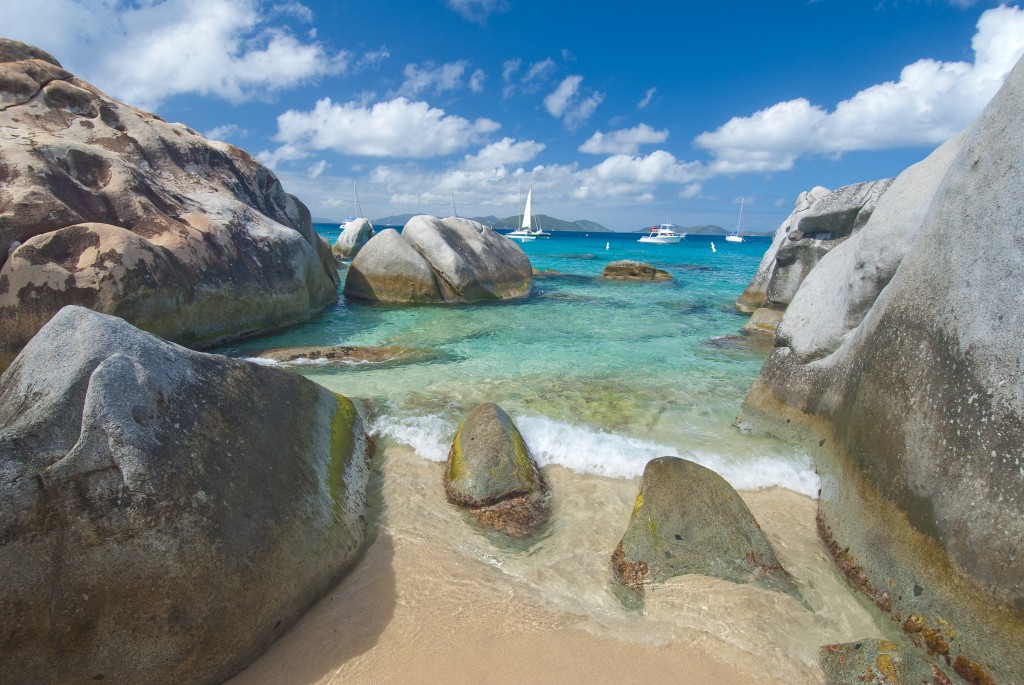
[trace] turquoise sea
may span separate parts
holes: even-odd
[[[771,239],[757,236],[739,244],[725,242],[724,237],[690,236],[677,245],[640,244],[635,233],[555,233],[552,238],[520,243],[535,269],[545,273],[536,277],[530,297],[516,302],[445,306],[387,307],[340,300],[315,320],[289,331],[223,350],[236,356],[257,348],[309,345],[398,345],[434,351],[436,359],[406,366],[353,365],[341,368],[315,364],[291,368],[344,395],[375,400],[374,429],[378,436],[404,443],[428,460],[444,460],[460,419],[479,402],[495,401],[514,417],[542,465],[555,463],[580,472],[627,478],[638,476],[650,457],[682,455],[717,470],[740,490],[779,485],[815,497],[818,485],[807,455],[773,440],[742,435],[732,424],[768,350],[767,341],[737,336],[746,320],[732,305],[746,287]],[[641,260],[668,271],[674,278],[670,283],[621,283],[599,278],[607,262],[622,259]],[[333,244],[339,227],[317,224],[318,231]]]
[[[733,308],[769,244],[767,237],[733,245],[720,238],[693,236],[677,245],[640,245],[637,234],[558,234],[521,245],[539,271],[529,298],[514,302],[450,306],[392,307],[340,300],[315,320],[277,335],[220,350],[238,357],[262,348],[313,345],[400,345],[432,351],[430,360],[402,365],[356,364],[340,367],[310,362],[286,367],[361,403],[377,445],[375,491],[370,504],[372,544],[360,564],[286,636],[232,684],[449,681],[452,645],[471,640],[488,678],[456,677],[450,682],[518,682],[488,669],[489,651],[510,635],[536,635],[558,655],[578,638],[660,661],[660,649],[682,644],[699,651],[701,661],[723,663],[746,674],[739,682],[822,683],[817,651],[821,645],[880,635],[869,608],[849,590],[817,537],[814,520],[819,482],[807,455],[790,444],[739,432],[733,422],[771,344],[737,335],[747,320]],[[643,468],[652,457],[683,456],[716,470],[738,489],[803,594],[806,605],[778,592],[701,576],[686,576],[649,588],[639,607],[612,580],[610,556],[628,524]],[[459,422],[477,403],[496,402],[512,416],[545,473],[552,495],[551,521],[524,547],[483,531],[444,499],[442,467]],[[628,283],[600,280],[604,265],[618,259],[642,260],[672,273],[672,282]],[[602,682],[601,667],[580,663],[579,681]],[[337,237],[336,226],[317,226],[329,241]],[[468,653],[459,668],[475,668]],[[351,636],[367,634],[354,649]]]

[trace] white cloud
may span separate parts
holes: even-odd
[[[302,21],[309,23],[313,21],[314,16],[312,10],[308,7],[299,2],[289,2],[275,5],[274,4],[273,10],[279,13],[292,15]]]
[[[642,109],[646,108],[652,100],[655,94],[657,89],[653,87],[647,90],[641,100],[637,103],[637,108]]]
[[[482,141],[485,135],[496,131],[501,125],[484,117],[472,121],[453,115],[446,115],[443,110],[430,107],[427,103],[399,97],[392,100],[368,106],[356,103],[338,104],[325,97],[318,101],[313,110],[305,112],[290,110],[278,116],[278,131],[274,139],[283,144],[276,151],[261,153],[260,157],[270,163],[298,159],[314,150],[332,150],[339,153],[375,157],[428,158],[450,154]]]
[[[802,98],[776,104],[747,117],[735,117],[715,131],[702,133],[694,140],[697,145],[710,151],[715,158],[710,168],[717,173],[782,170],[791,168],[798,157],[811,154],[841,154],[849,151],[937,145],[968,125],[980,112],[1002,84],[1011,68],[1024,54],[1024,11],[1015,7],[1000,6],[982,13],[971,45],[976,55],[974,62],[944,62],[922,59],[904,68],[898,80],[872,86],[839,103],[832,113]]]
[[[448,7],[452,9],[469,21],[482,24],[485,23],[486,19],[492,14],[508,11],[509,7],[507,0],[445,0]]]
[[[646,144],[659,144],[668,139],[668,130],[656,130],[642,123],[631,129],[624,129],[610,132],[606,134],[598,130],[578,148],[580,152],[595,154],[636,154],[640,146]]]
[[[484,87],[484,83],[486,76],[484,71],[478,68],[471,74],[469,81],[469,87],[472,92],[477,93],[483,92]]]
[[[603,100],[605,94],[598,92],[593,93],[581,100],[580,85],[584,77],[577,75],[572,75],[562,80],[553,92],[545,97],[544,101],[545,107],[550,114],[556,118],[561,118],[567,127],[571,129],[577,127],[588,119],[596,108]]]
[[[483,148],[475,155],[466,155],[462,165],[463,169],[474,170],[491,169],[511,165],[521,164],[535,158],[546,146],[534,141],[526,141],[516,142],[512,137],[506,137]]]
[[[143,108],[156,110],[167,97],[187,93],[214,96],[236,103],[268,95],[327,75],[345,72],[352,57],[347,51],[332,51],[320,42],[296,37],[287,26],[271,24],[269,18],[306,17],[309,9],[297,2],[270,8],[257,0],[153,0],[141,3],[124,0],[41,0],[15,4],[13,11],[5,10],[4,34],[49,49],[68,69],[116,97]]]
[[[699,196],[702,189],[702,183],[692,183],[683,187],[679,194],[679,197],[685,199],[691,199]]]
[[[206,131],[203,135],[209,139],[221,141],[228,141],[233,138],[244,138],[249,132],[235,124],[226,124]]]
[[[439,65],[429,62],[423,63],[423,65],[407,64],[403,71],[405,79],[399,90],[399,94],[409,97],[416,97],[427,91],[437,94],[463,87],[463,76],[469,63],[462,59],[461,61]]]
[[[315,179],[319,177],[327,167],[327,162],[324,160],[320,160],[314,164],[307,169],[307,176],[312,179]]]
[[[565,78],[554,91],[544,98],[544,103],[547,110],[553,117],[560,118],[565,113],[572,101],[576,96],[583,77],[578,75],[574,75]]]

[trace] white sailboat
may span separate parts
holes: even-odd
[[[741,199],[741,208],[739,220],[735,231],[726,235],[725,240],[728,242],[737,242],[741,243],[745,241],[740,234],[742,230],[744,199]]]
[[[527,196],[526,203],[521,222],[521,227],[506,234],[507,237],[519,240],[524,240],[540,238],[550,238],[552,233],[543,231],[539,225],[535,230],[532,226],[533,220],[537,218],[532,214],[532,185]]]
[[[365,219],[357,191],[354,182],[352,183],[355,215],[347,217],[345,221],[341,223],[339,227],[343,233],[350,224],[354,225],[357,220],[362,220],[369,224],[371,232],[374,230],[372,223],[367,217]]]

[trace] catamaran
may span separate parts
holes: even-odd
[[[651,227],[650,233],[641,237],[638,242],[642,243],[661,244],[676,244],[685,238],[686,233],[679,233],[674,230],[677,226],[671,223],[664,223],[657,227]]]
[[[741,208],[739,220],[735,231],[725,236],[725,240],[728,242],[744,242],[743,238],[740,234],[742,230],[743,215],[744,199],[741,199]]]
[[[538,226],[536,229],[532,228],[533,220],[537,218],[532,214],[532,185],[527,196],[525,208],[521,221],[521,227],[506,234],[507,237],[519,240],[528,240],[538,238],[550,238],[552,233],[543,231],[538,222]]]

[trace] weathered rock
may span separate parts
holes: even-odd
[[[353,261],[347,273],[344,290],[347,297],[365,300],[392,303],[436,303],[442,301],[433,271],[425,258],[403,239],[396,229],[385,229],[376,235],[367,243],[368,249],[363,249]]]
[[[784,310],[766,307],[762,307],[755,310],[748,321],[742,329],[745,333],[752,333],[762,335],[775,335],[778,326],[784,314]]]
[[[646,465],[629,525],[611,559],[615,576],[625,585],[638,590],[646,581],[661,581],[686,574],[702,574],[740,583],[753,581],[800,599],[800,595],[792,579],[779,562],[758,524],[736,491],[718,474],[693,462],[675,457],[660,457],[652,460]]]
[[[444,481],[448,501],[466,509],[482,524],[516,538],[527,537],[546,521],[549,513],[547,486],[542,474],[514,423],[497,404],[485,403],[474,408],[460,426],[450,449]]]
[[[356,218],[345,223],[341,233],[332,247],[332,253],[340,259],[353,259],[375,233],[370,223],[364,218]]]
[[[437,359],[440,355],[434,350],[396,346],[305,346],[276,348],[245,353],[245,357],[276,361],[284,364],[318,362],[336,365],[346,365],[368,363],[375,365],[413,363]]]
[[[784,317],[776,345],[742,407],[739,424],[803,442],[818,451],[822,488],[819,504],[820,530],[851,579],[895,618],[920,617],[922,647],[941,651],[970,682],[1024,682],[1024,555],[1024,463],[1020,451],[1024,440],[1024,344],[1021,337],[1020,293],[1024,285],[1024,201],[1019,191],[1024,181],[1024,63],[1018,63],[993,101],[965,133],[913,171],[921,194],[934,193],[906,216],[893,212],[889,221],[917,220],[920,226],[865,227],[881,236],[900,231],[913,236],[898,267],[885,262],[876,283],[883,284],[872,302],[868,286],[851,298],[811,293],[794,298],[803,321],[796,325]],[[829,255],[821,264],[857,264],[857,257]],[[864,244],[848,243],[836,249],[875,251],[865,236]],[[833,277],[857,282],[858,274],[832,273]],[[809,333],[821,320],[826,334]],[[938,184],[933,179],[947,163],[949,167]],[[823,287],[819,279],[809,279],[803,286]],[[900,191],[913,198],[913,187]]]
[[[528,258],[513,241],[474,221],[451,217],[444,219],[421,215],[411,218],[400,235],[392,229],[386,229],[369,241],[352,262],[345,284],[345,295],[352,298],[389,303],[419,303],[464,302],[519,298],[529,294],[532,281],[532,269]]]
[[[815,201],[813,205],[799,216],[794,230],[790,231],[778,249],[773,270],[766,288],[766,304],[778,306],[788,305],[802,282],[824,255],[866,224],[879,200],[891,184],[893,178],[842,187]]]
[[[811,190],[803,192],[798,196],[791,214],[782,222],[773,235],[772,242],[762,259],[750,283],[738,299],[735,305],[739,310],[745,313],[751,313],[766,304],[766,289],[773,273],[777,253],[782,244],[795,228],[801,216],[808,211],[815,202],[831,192],[826,188],[817,186]]]
[[[65,307],[43,328],[0,378],[0,634],[0,681],[13,682],[213,683],[223,681],[255,658],[354,563],[364,541],[368,443],[352,402],[294,374],[185,349],[135,329],[124,321],[79,307]]]
[[[33,47],[0,38],[0,148],[4,149],[0,177],[0,368],[5,368],[16,353],[64,304],[77,304],[125,318],[136,326],[186,345],[204,346],[304,320],[336,299],[338,278],[328,245],[314,232],[306,206],[284,191],[275,175],[238,147],[208,140],[182,124],[169,124],[155,116],[119,103],[60,68],[55,59]]]
[[[637,261],[627,260],[619,260],[608,263],[605,267],[602,274],[602,278],[613,280],[640,281],[659,281],[672,280],[672,276],[666,271],[656,268],[649,264]]]
[[[952,685],[952,681],[946,671],[953,671],[944,663],[939,664],[924,658],[913,650],[904,649],[890,641],[875,639],[865,639],[854,642],[826,645],[821,648],[819,661],[825,674],[827,685],[849,685],[863,683],[867,685],[906,685],[922,683],[928,685]]]
[[[799,288],[786,310],[786,325],[778,329],[780,344],[792,348],[803,361],[820,358],[837,350],[847,334],[859,325],[881,291],[891,279],[903,258],[919,237],[924,216],[952,160],[960,149],[963,138],[961,134],[948,141],[924,160],[908,168],[893,182],[878,201],[868,221],[844,243],[827,254],[807,276],[806,287]]]

